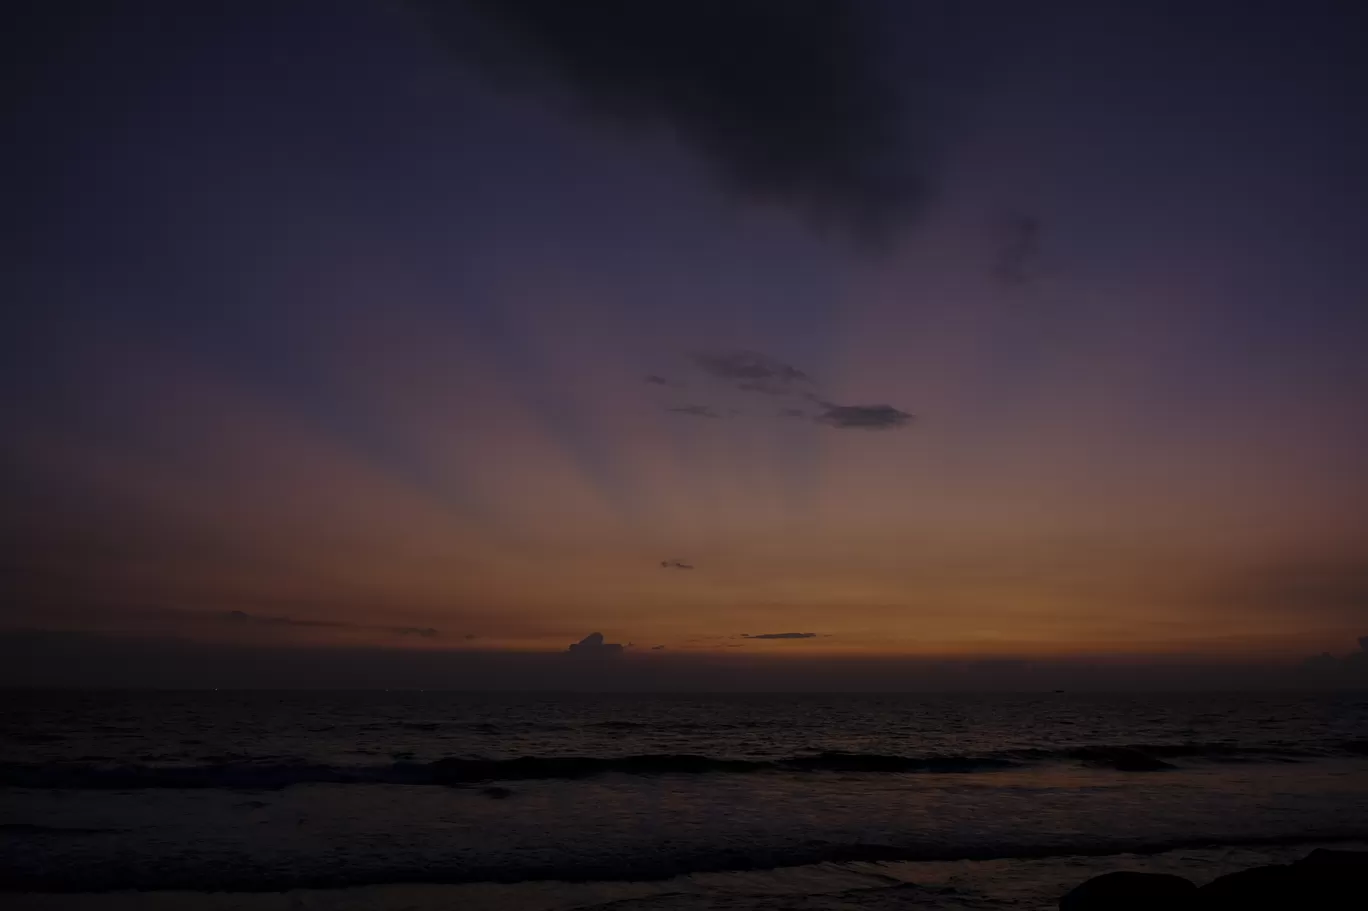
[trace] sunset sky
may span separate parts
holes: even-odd
[[[0,606],[4,634],[78,633],[114,639],[464,652],[561,651],[595,630],[637,662],[676,655],[1050,659],[1190,655],[1249,661],[1348,651],[1368,629],[1368,184],[1360,10],[1355,3],[872,3],[834,10],[828,3],[320,2],[34,6],[19,27],[18,92],[10,97],[3,319],[5,562],[13,587]]]

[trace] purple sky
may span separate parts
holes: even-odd
[[[1368,627],[1368,226],[1362,13],[1357,3],[872,3],[833,13],[830,4],[594,4],[346,2],[222,4],[31,5],[15,32],[4,298],[4,530],[14,592],[0,608],[0,636],[79,636],[107,644],[111,680],[143,649],[418,649],[455,655],[559,651],[599,630],[632,661],[822,661],[838,686],[852,660],[1254,662],[1349,650]]]

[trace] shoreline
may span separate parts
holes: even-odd
[[[1249,869],[1296,862],[1325,849],[1368,853],[1368,839],[1326,841],[1308,840],[1279,844],[1190,847],[1147,853],[1074,854],[983,859],[829,862],[769,869],[702,872],[654,880],[526,880],[518,882],[390,883],[325,888],[243,891],[196,890],[0,891],[7,907],[20,911],[131,911],[135,909],[205,911],[355,911],[359,909],[425,911],[564,911],[627,903],[670,908],[683,895],[702,902],[722,898],[735,902],[747,896],[800,896],[811,902],[858,894],[870,897],[916,896],[921,909],[955,908],[966,894],[980,893],[983,899],[1011,898],[1025,908],[1051,908],[1084,883],[1125,870],[1148,876],[1181,877],[1200,887]]]

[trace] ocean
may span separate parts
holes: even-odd
[[[478,695],[441,692],[9,692],[0,711],[0,888],[8,908],[453,909],[680,911],[687,909],[1045,909],[1066,889],[1097,873],[1123,868],[1179,873],[1200,882],[1242,867],[1298,857],[1316,845],[1364,846],[1368,839],[1368,694],[949,695]]]

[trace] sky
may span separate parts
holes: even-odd
[[[263,653],[292,669],[281,681],[343,685],[402,678],[414,666],[463,685],[622,680],[841,686],[1007,668],[1015,686],[1026,668],[1251,668],[1352,651],[1368,627],[1368,190],[1361,10],[1356,2],[982,2],[358,0],[190,4],[134,1],[24,5],[8,51],[6,235],[0,368],[6,403],[0,464],[7,589],[0,611],[0,644],[46,682],[186,681],[209,662],[224,685],[254,683]]]

